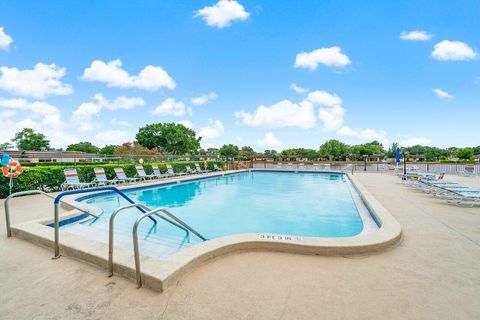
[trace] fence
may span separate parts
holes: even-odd
[[[304,168],[308,169],[329,170],[342,170],[348,165],[353,165],[348,167],[348,171],[355,170],[353,171],[384,172],[393,171],[398,166],[395,163],[376,162],[299,162],[283,162],[261,161],[254,161],[252,168],[275,169],[279,163],[284,167],[294,169],[294,170],[299,168],[299,164],[303,164]],[[406,162],[407,170],[412,170],[424,172],[454,174],[464,172],[466,167],[473,167],[473,172],[480,175],[480,164],[458,164],[428,163]],[[403,171],[403,163],[399,163],[398,168]]]

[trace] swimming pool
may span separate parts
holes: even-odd
[[[164,207],[198,231],[208,239],[212,239],[237,234],[249,233],[290,235],[300,237],[352,237],[377,227],[345,174],[338,173],[326,173],[251,171],[165,185],[155,185],[139,189],[124,190],[130,198],[151,208]],[[142,241],[142,254],[160,258],[168,256],[183,248],[202,242],[192,234],[187,238],[184,231],[161,220],[155,225],[147,219],[142,222],[139,228],[139,237]],[[103,212],[99,219],[88,219],[75,223],[64,225],[63,229],[104,242],[107,241],[109,216],[119,207],[128,203],[115,194],[101,194],[82,199],[89,205],[102,208]],[[133,208],[121,213],[115,219],[115,236],[118,241],[118,245],[131,250],[131,237],[132,227],[140,212]]]

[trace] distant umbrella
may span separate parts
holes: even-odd
[[[396,158],[395,158],[397,163],[401,162],[400,161],[401,156],[400,152],[400,148],[398,147],[397,146],[396,153]]]

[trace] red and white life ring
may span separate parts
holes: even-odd
[[[19,176],[23,171],[23,169],[19,162],[15,160],[10,160],[8,164],[2,167],[2,171],[4,176],[10,178],[15,178]]]

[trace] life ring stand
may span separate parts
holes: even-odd
[[[23,171],[23,169],[21,165],[18,161],[14,160],[10,160],[7,165],[3,166],[2,168],[2,172],[5,177],[10,178],[15,178],[19,176]]]

